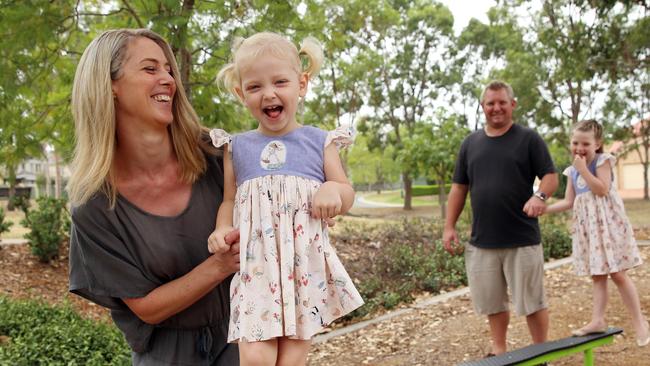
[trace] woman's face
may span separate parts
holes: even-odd
[[[125,58],[121,70],[121,76],[112,82],[112,89],[114,96],[117,122],[121,124],[127,121],[129,125],[140,123],[166,126],[173,121],[172,104],[176,89],[175,81],[171,74],[171,67],[161,47],[149,38],[139,37],[128,44]]]

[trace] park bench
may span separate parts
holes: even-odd
[[[624,332],[620,328],[609,328],[606,332],[591,334],[579,337],[569,337],[540,344],[535,344],[496,356],[462,363],[458,366],[506,366],[510,365],[527,366],[537,365],[548,362],[573,354],[580,352],[584,352],[584,366],[594,366],[594,358],[593,349],[603,345],[612,343],[615,335]]]

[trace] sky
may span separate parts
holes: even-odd
[[[486,13],[487,13],[488,9],[496,5],[495,0],[438,0],[450,9],[454,17],[454,30],[457,35],[466,27],[470,20],[470,19],[475,18],[486,24],[488,20]]]

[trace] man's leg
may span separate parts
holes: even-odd
[[[525,317],[527,322],[530,333],[532,337],[533,343],[542,343],[546,342],[548,333],[549,325],[549,316],[548,309],[542,309]]]
[[[498,355],[507,352],[506,340],[507,330],[510,318],[510,314],[509,311],[500,312],[500,313],[492,314],[488,315],[488,319],[489,323],[492,342],[492,353]]]
[[[498,354],[506,352],[506,343],[505,339],[509,320],[507,285],[503,272],[501,256],[502,250],[496,249],[483,249],[467,244],[465,248],[465,263],[469,286],[475,313],[481,315],[487,315],[490,329],[492,353]]]

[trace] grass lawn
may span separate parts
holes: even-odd
[[[403,205],[404,201],[400,190],[395,190],[393,191],[382,191],[381,194],[371,193],[365,194],[363,195],[364,199],[374,202],[390,204],[398,204]],[[438,196],[436,195],[434,196],[422,196],[412,197],[412,206],[438,206]]]
[[[624,204],[626,212],[629,218],[631,223],[635,228],[646,227],[650,227],[650,201],[646,201],[642,199],[627,199],[629,200],[624,200]]]

